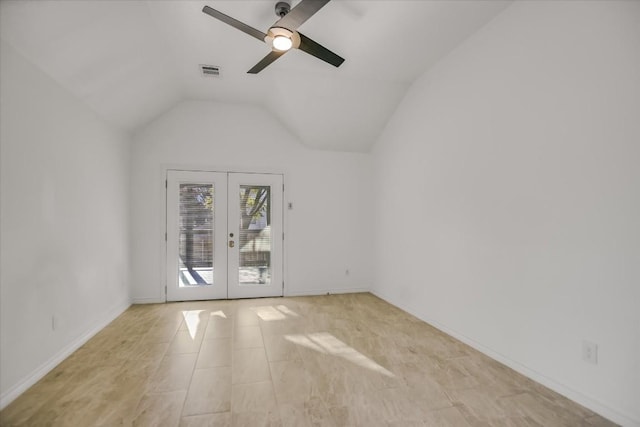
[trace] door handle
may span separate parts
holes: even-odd
[[[232,240],[230,240],[228,244],[230,248],[233,248],[235,246],[235,242]]]

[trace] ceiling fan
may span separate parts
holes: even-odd
[[[271,47],[272,51],[247,72],[253,75],[258,73],[292,48],[297,48],[338,68],[344,61],[343,58],[297,31],[296,29],[327,4],[331,0],[301,0],[293,9],[288,1],[277,1],[275,8],[276,15],[280,18],[265,33],[239,21],[208,6],[204,6],[203,12],[227,24],[232,26],[257,39],[264,42]]]

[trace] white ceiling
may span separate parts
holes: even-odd
[[[306,145],[316,148],[366,152],[374,142],[412,81],[505,8],[510,1],[445,0],[371,1],[333,0],[300,27],[299,31],[347,59],[338,69],[300,51],[291,51],[256,76],[245,72],[269,52],[265,44],[201,12],[205,4],[265,32],[277,19],[273,11],[275,0],[146,1],[128,0],[112,1],[43,1],[3,0],[0,4],[0,37],[112,124],[126,131],[133,132],[184,99],[198,99],[263,105]],[[198,64],[216,65],[222,68],[221,78],[202,77]]]

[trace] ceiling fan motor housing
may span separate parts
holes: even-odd
[[[268,31],[266,36],[264,40],[266,44],[273,48],[273,42],[274,38],[280,36],[285,37],[290,39],[292,43],[292,48],[297,48],[300,46],[301,40],[299,33],[295,31],[291,31],[285,28],[277,27],[271,27]]]
[[[278,1],[275,6],[275,12],[278,17],[281,18],[288,14],[291,8],[290,3],[285,1]]]

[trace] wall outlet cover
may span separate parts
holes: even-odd
[[[598,348],[597,344],[589,341],[583,340],[582,345],[582,359],[588,363],[597,364],[598,360]]]

